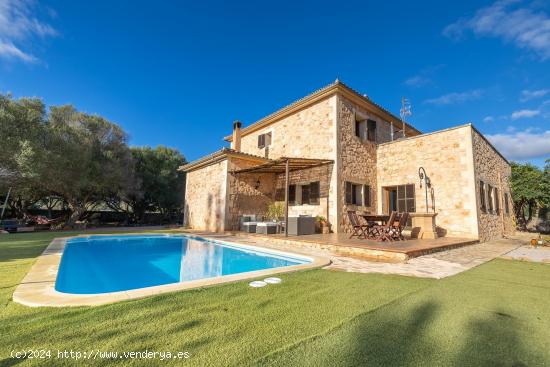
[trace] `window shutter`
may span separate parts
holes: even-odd
[[[494,188],[494,192],[495,208],[495,212],[498,214],[500,211],[500,206],[499,193],[497,188]]]
[[[479,201],[481,208],[481,210],[485,211],[486,207],[485,206],[485,184],[484,182],[480,180],[479,183]]]
[[[308,204],[310,199],[310,186],[308,185],[301,185],[301,192],[302,192],[301,197],[302,201],[301,199],[302,204]]]
[[[289,204],[294,204],[296,201],[296,186],[294,185],[289,185]]]
[[[363,186],[364,194],[364,206],[370,207],[371,205],[371,189],[369,185],[365,185]]]
[[[258,137],[258,148],[262,148],[265,147],[265,134],[260,134]]]
[[[271,132],[264,134],[264,141],[265,139],[264,144],[266,146],[270,146],[271,144],[272,138],[272,134]]]
[[[493,212],[493,196],[492,191],[493,189],[491,185],[487,185],[487,201],[488,199],[487,205],[489,212]]]
[[[374,142],[376,142],[376,121],[374,120],[369,120],[371,119],[367,120],[367,140]]]
[[[345,188],[346,204],[348,205],[352,204],[352,184],[349,182],[345,182]]]
[[[309,203],[313,205],[318,205],[320,202],[320,184],[317,180],[317,182],[314,182],[310,183],[309,188]]]

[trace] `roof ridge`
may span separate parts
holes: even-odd
[[[264,123],[274,118],[278,115],[299,105],[308,99],[312,98],[318,94],[335,87],[341,86],[342,88],[346,89],[351,93],[364,100],[379,110],[395,119],[395,122],[402,123],[409,128],[418,132],[421,133],[420,131],[391,112],[380,105],[374,102],[366,95],[361,94],[356,90],[350,87],[339,79],[337,78],[335,81],[324,86],[291,103],[286,105],[250,124],[242,129],[243,133],[244,133],[251,129],[255,126]],[[231,141],[232,135],[224,136],[224,140]]]

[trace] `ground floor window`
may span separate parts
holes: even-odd
[[[367,206],[371,206],[371,189],[369,185],[359,184],[351,182],[345,182],[346,200],[346,205]]]
[[[295,184],[289,185],[289,205],[302,205],[306,204],[313,205],[320,205],[320,182],[318,181],[304,184]]]
[[[414,184],[406,184],[404,185],[400,185],[388,187],[383,187],[383,212],[390,213],[391,211],[404,212],[416,212],[415,197],[415,188]]]

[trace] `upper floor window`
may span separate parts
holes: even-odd
[[[267,147],[271,145],[272,138],[272,134],[273,133],[270,132],[266,133],[258,135],[258,148],[262,148]]]
[[[362,142],[369,141],[376,142],[376,121],[369,119],[356,119],[355,124],[355,134]]]

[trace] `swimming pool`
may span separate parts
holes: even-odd
[[[66,241],[55,284],[55,291],[74,294],[97,294],[124,291],[169,284],[182,283],[203,279],[263,270],[307,264],[313,261],[305,257],[292,257],[276,251],[260,250],[250,246],[231,244],[184,235],[127,235],[105,236],[97,235],[70,239]]]

